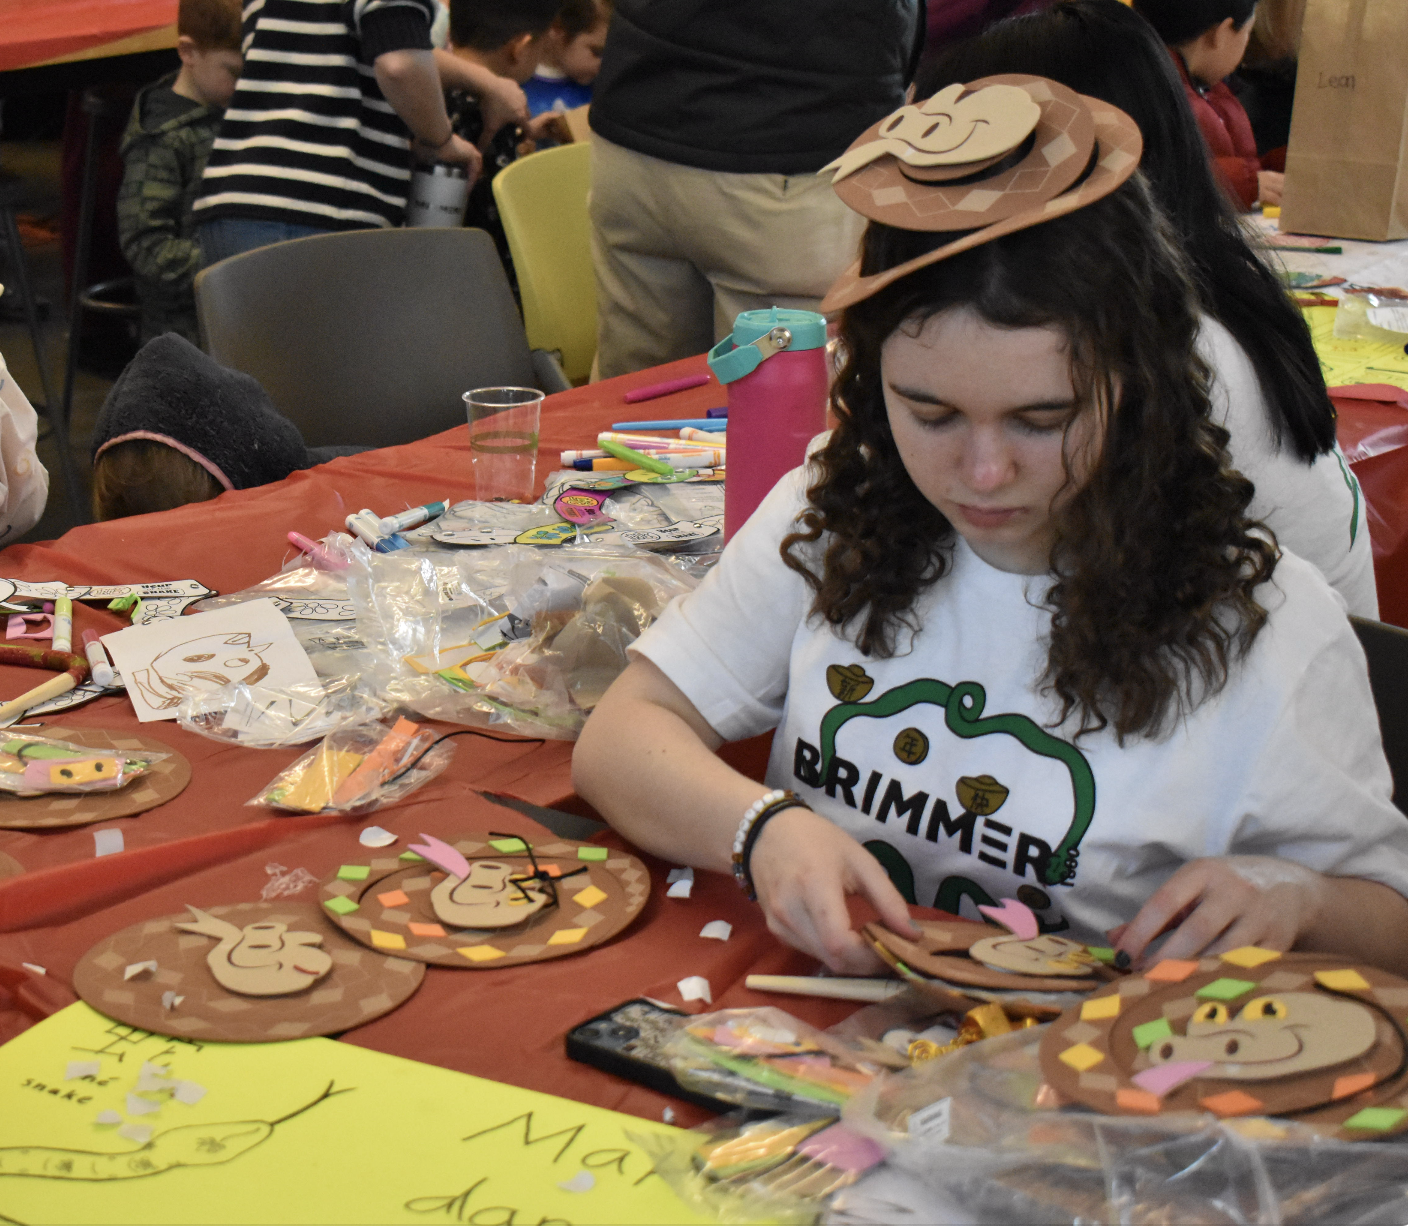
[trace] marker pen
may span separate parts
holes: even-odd
[[[575,450],[563,450],[560,455],[560,462],[563,467],[569,467],[577,461],[605,458],[610,456],[600,449],[579,449]]]
[[[604,449],[621,460],[633,462],[638,468],[664,476],[671,476],[675,473],[673,465],[666,462],[639,452],[627,446],[608,440],[601,440]]]
[[[696,443],[671,437],[632,433],[610,432],[601,432],[597,438],[598,447],[604,447],[604,441],[610,441],[645,452],[678,449],[690,450],[700,446]],[[711,442],[707,447],[717,447]]]
[[[726,432],[702,431],[696,428],[685,427],[678,430],[681,441],[691,441],[707,443],[708,447],[721,448],[726,447]]]
[[[616,422],[612,424],[612,431],[665,430],[676,430],[686,427],[709,431],[727,431],[727,417],[698,419],[649,420]]]
[[[380,519],[368,509],[363,509],[357,513],[349,515],[345,520],[346,527],[368,546],[379,553],[389,553],[395,550],[407,548],[409,544],[399,534],[383,535],[380,529]]]
[[[82,637],[85,654],[90,665],[92,680],[103,688],[112,686],[115,676],[114,669],[98,635],[90,629],[83,632]]]
[[[410,529],[441,516],[448,507],[448,500],[444,499],[413,508],[380,519],[381,533],[386,536],[396,535],[401,530]]]
[[[70,652],[72,647],[72,601],[66,595],[56,599],[53,626],[52,647],[54,651],[66,653]]]
[[[613,471],[622,472],[631,471],[639,468],[635,463],[618,459],[609,455],[601,458],[582,459],[572,462],[570,468],[580,471]]]
[[[340,552],[336,552],[316,542],[297,532],[291,531],[288,535],[289,541],[310,559],[314,566],[320,570],[337,572],[346,570],[350,563]]]

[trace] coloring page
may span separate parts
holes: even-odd
[[[317,675],[284,615],[270,599],[264,598],[207,612],[135,626],[101,638],[123,678],[140,722],[173,719],[183,695],[189,691],[209,691],[237,683],[258,684],[274,690],[298,684],[318,685]]]

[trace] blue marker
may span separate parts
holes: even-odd
[[[612,430],[618,431],[641,430],[670,430],[688,427],[706,431],[726,431],[728,418],[705,418],[703,419],[689,419],[642,421],[618,422],[612,424]]]
[[[346,527],[368,546],[381,554],[409,547],[409,543],[398,534],[383,535],[381,531],[380,519],[367,508],[346,518]]]
[[[396,535],[400,531],[413,528],[442,515],[448,507],[448,500],[444,499],[423,505],[380,519],[380,528],[383,535],[388,536]]]

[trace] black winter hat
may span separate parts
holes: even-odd
[[[314,464],[295,424],[278,412],[254,377],[223,367],[177,333],[165,333],[146,343],[118,377],[100,411],[93,437],[93,461],[115,443],[145,438],[168,445],[200,464],[227,490],[250,488],[281,480],[290,473]]]

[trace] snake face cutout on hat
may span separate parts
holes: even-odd
[[[217,945],[207,956],[208,967],[218,983],[236,994],[256,996],[285,995],[305,990],[330,972],[333,964],[331,955],[322,949],[323,937],[315,931],[290,931],[283,922],[255,921],[240,927],[197,908],[188,906],[196,921],[177,923],[178,930],[217,939]]]
[[[424,845],[409,845],[410,849],[445,871],[447,875],[431,892],[431,905],[439,920],[457,928],[491,929],[512,927],[524,922],[551,903],[551,895],[525,876],[522,869],[511,863],[492,859],[470,861],[451,845],[423,834]]]
[[[951,240],[896,267],[863,276],[859,259],[829,289],[820,310],[830,312],[855,304],[915,270],[1005,235],[1074,211],[1112,192],[1137,170],[1143,146],[1138,126],[1122,110],[1043,78],[1019,74],[1002,74],[947,88],[924,103],[900,108],[863,133],[842,156],[823,170],[834,172],[834,190],[848,206],[870,220],[904,230],[951,233]]]

